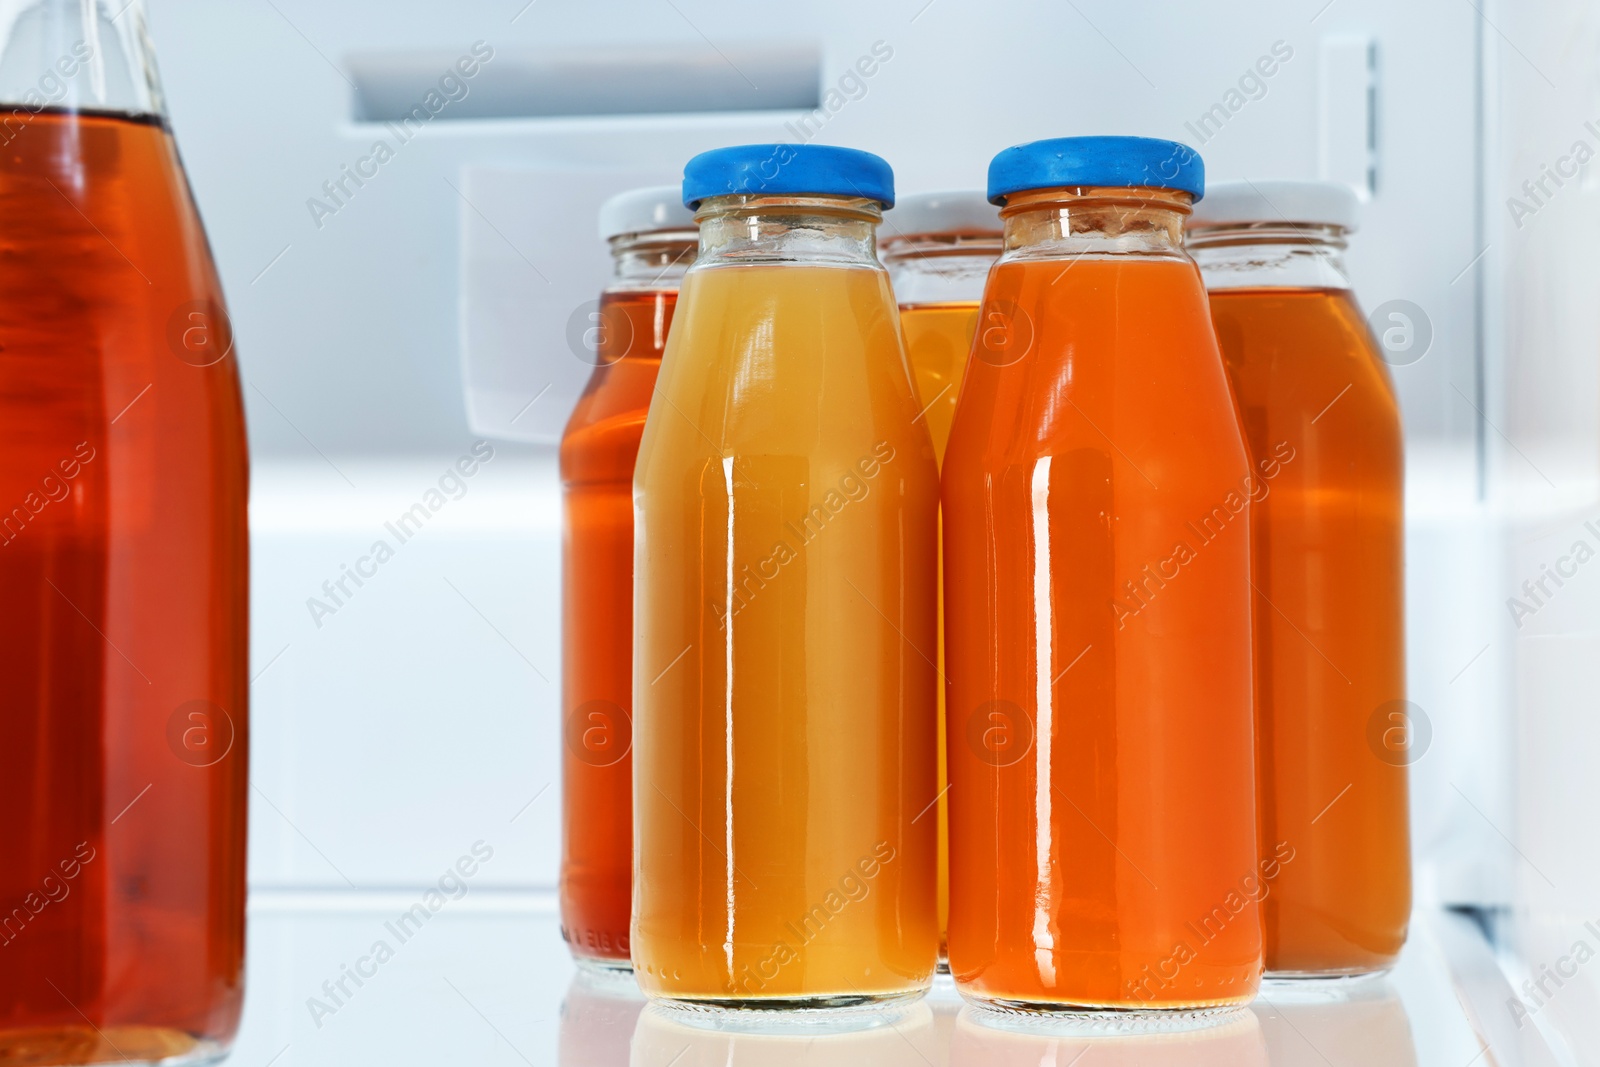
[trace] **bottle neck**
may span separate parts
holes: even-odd
[[[728,195],[710,198],[702,203],[695,218],[699,224],[699,253],[694,269],[741,265],[807,265],[882,269],[876,253],[876,228],[882,216],[876,201],[853,197]]]
[[[0,27],[0,108],[36,114],[45,109],[104,111],[165,118],[165,105],[141,0],[33,0],[29,3],[8,5],[4,23]]]
[[[675,291],[680,287],[684,273],[694,261],[698,239],[693,229],[618,235],[610,239],[613,262],[613,274],[606,287],[606,292],[647,291]]]
[[[1142,256],[1183,259],[1183,224],[1192,206],[1188,193],[1151,187],[1078,187],[1026,191],[1010,196],[1001,213],[1004,227],[1004,260],[1071,258],[1085,255],[1106,256]]]
[[[976,303],[981,301],[989,270],[1003,250],[1000,233],[980,234],[940,234],[899,237],[884,242],[882,258],[901,306],[950,303]]]
[[[1350,284],[1342,256],[1348,232],[1341,227],[1272,223],[1215,226],[1190,231],[1186,245],[1200,268],[1208,289],[1279,288],[1350,289]]]

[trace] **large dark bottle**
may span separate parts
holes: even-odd
[[[139,1],[41,0],[21,7],[0,30],[0,606],[0,1008],[0,1065],[211,1060],[226,1052],[237,1027],[242,995],[247,744],[247,459],[238,377],[218,279],[168,125]]]

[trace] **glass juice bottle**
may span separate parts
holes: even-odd
[[[608,200],[599,212],[600,235],[612,252],[613,276],[600,297],[580,356],[596,366],[566,427],[560,453],[564,495],[563,588],[563,810],[560,898],[563,936],[579,965],[628,969],[632,870],[633,470],[684,270],[694,257],[698,239],[692,212],[683,206],[678,186],[631,190]]]
[[[936,456],[942,461],[988,274],[1002,249],[999,213],[980,191],[960,191],[903,196],[886,218],[880,240],[883,262],[889,272],[898,304],[907,353]]]
[[[1253,504],[1258,771],[1264,847],[1293,850],[1262,902],[1267,970],[1272,975],[1341,975],[1384,969],[1393,963],[1405,940],[1411,903],[1407,767],[1414,755],[1405,700],[1403,598],[1403,445],[1399,413],[1390,376],[1350,289],[1341,254],[1358,215],[1355,195],[1341,186],[1308,182],[1222,184],[1190,220],[1189,245],[1202,270],[1259,485]]]
[[[640,451],[635,482],[635,877],[632,949],[637,979],[646,994],[705,1007],[839,1009],[917,996],[931,983],[939,943],[935,909],[936,819],[919,817],[936,799],[934,637],[937,468],[907,367],[889,282],[874,249],[880,207],[893,203],[892,172],[876,155],[825,146],[756,145],[705,152],[687,165],[683,198],[698,209],[701,254],[687,274]]]
[[[978,309],[988,272],[1002,249],[999,215],[981,191],[959,191],[902,196],[883,225],[888,232],[880,236],[883,257],[900,309],[900,320],[923,419],[929,430],[937,460],[942,461],[978,316]],[[948,820],[943,684],[938,693],[938,918],[941,937],[940,970],[948,970],[944,933],[948,916]],[[938,606],[937,659],[943,676],[943,595],[941,567]]]
[[[232,335],[219,282],[167,121],[140,4],[58,0],[15,5],[0,35],[0,213],[6,219],[0,273],[0,621],[0,727],[0,1065],[210,1061],[226,1053],[237,1027],[242,996],[248,718],[247,452]]]
[[[1002,206],[1006,250],[990,275],[943,470],[951,858],[950,965],[964,996],[1020,1011],[1209,1010],[1250,1000],[1262,967],[1252,731],[1248,461],[1197,268],[1181,250],[1182,220],[1203,190],[1203,164],[1191,149],[1171,142],[1113,137],[1053,139],[1006,150],[991,164],[989,193]]]

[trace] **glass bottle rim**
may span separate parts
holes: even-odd
[[[1194,201],[1190,194],[1181,190],[1155,186],[1054,186],[1016,192],[1008,195],[1006,202],[1000,209],[1000,217],[1005,220],[1026,212],[1045,208],[1076,204],[1100,207],[1122,204],[1134,209],[1174,211],[1186,216],[1192,211]]]
[[[1185,233],[1185,246],[1191,249],[1203,249],[1255,245],[1293,245],[1330,248],[1340,250],[1347,248],[1351,228],[1329,223],[1299,223],[1286,220],[1264,220],[1188,227]]]
[[[1001,230],[940,231],[908,234],[902,233],[880,234],[878,241],[880,255],[887,259],[929,254],[942,256],[979,255],[997,255],[1003,250],[1004,234]]]
[[[698,225],[712,218],[743,217],[778,214],[828,216],[849,220],[869,221],[875,225],[882,221],[883,209],[877,200],[867,197],[824,194],[799,194],[768,193],[764,194],[726,194],[704,198],[696,210],[695,219]]]
[[[11,75],[27,72],[19,81],[9,77],[0,93],[0,111],[37,117],[42,114],[64,115],[72,119],[124,119],[169,128],[166,102],[142,0],[30,0],[31,13],[48,15],[34,31],[19,36],[15,20],[0,30],[0,45],[4,45],[7,69]],[[53,79],[53,87],[45,85],[45,79]]]
[[[659,246],[676,245],[694,245],[698,243],[699,236],[697,227],[682,226],[656,230],[646,230],[625,232],[613,235],[605,241],[612,255]]]

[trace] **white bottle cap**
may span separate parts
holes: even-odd
[[[1207,186],[1204,198],[1195,206],[1187,224],[1190,229],[1262,223],[1342,227],[1346,231],[1357,230],[1360,204],[1354,191],[1341,183],[1291,180],[1221,181]]]
[[[984,193],[975,190],[908,194],[899,197],[893,209],[886,215],[880,234],[881,240],[893,240],[922,235],[939,234],[1000,234],[1003,229],[997,206],[989,203]]]
[[[689,230],[695,228],[694,212],[682,205],[682,188],[676,184],[639,188],[618,194],[603,202],[598,213],[599,236],[604,241],[620,235],[670,230]]]

